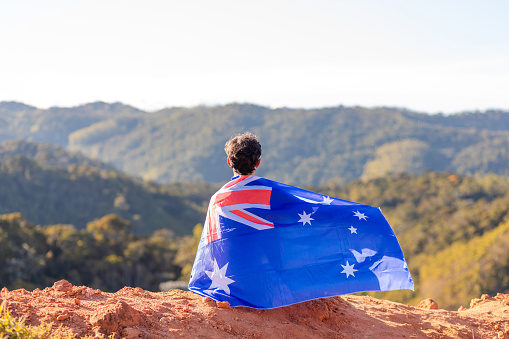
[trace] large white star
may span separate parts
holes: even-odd
[[[355,213],[354,211],[354,216],[358,217],[360,221],[361,219],[366,220],[366,218],[369,218],[363,214],[365,213],[362,213],[358,211],[356,211]]]
[[[214,264],[213,271],[204,271],[212,281],[211,286],[208,288],[211,290],[218,288],[230,295],[230,290],[228,285],[236,281],[226,277],[226,271],[228,266],[227,262],[220,270],[216,260],[214,260]]]
[[[353,268],[355,264],[349,265],[349,263],[347,259],[346,265],[340,265],[343,267],[343,271],[340,273],[345,273],[347,279],[351,274],[354,278],[355,277],[354,272],[359,270]]]
[[[300,218],[301,219],[297,222],[301,222],[303,223],[303,227],[306,223],[309,223],[311,226],[311,220],[315,220],[312,218],[311,217],[312,213],[308,214],[307,215],[305,211],[303,211],[303,214],[298,214]]]
[[[333,200],[333,199],[328,196],[326,197],[324,197],[322,202],[320,203],[326,205],[330,205]]]
[[[357,234],[357,228],[354,228],[352,225],[349,229],[351,232],[352,235],[354,233]]]

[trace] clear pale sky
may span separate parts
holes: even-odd
[[[273,107],[311,108],[340,105],[381,106],[404,107],[421,112],[444,113],[495,108],[509,110],[509,0],[445,0],[412,1],[408,0],[260,0],[254,1],[232,0],[121,0],[15,0],[0,0],[0,101],[19,101],[42,108],[53,106],[73,106],[94,101],[121,102],[149,111],[174,106],[214,105],[235,102],[246,102]]]

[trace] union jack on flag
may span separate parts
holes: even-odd
[[[234,178],[211,197],[204,229],[193,266],[189,287],[191,291],[218,301],[227,301],[233,306],[246,306],[256,308],[274,308],[313,299],[363,291],[373,291],[403,289],[413,289],[413,282],[401,249],[393,231],[379,208],[326,196],[252,175],[245,175]]]
[[[233,180],[225,185],[217,192],[212,196],[209,206],[205,223],[206,239],[208,243],[216,240],[221,237],[220,217],[235,221],[258,230],[273,228],[274,224],[246,210],[250,208],[270,209],[270,201],[272,188],[264,185],[256,185],[248,186],[246,185],[260,178],[259,177],[247,175],[243,175]]]

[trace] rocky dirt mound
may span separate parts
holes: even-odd
[[[501,294],[491,298],[486,295],[472,301],[470,308],[457,311],[438,310],[436,303],[430,300],[424,301],[418,308],[370,297],[349,295],[316,300],[271,310],[258,310],[240,307],[231,309],[227,303],[218,303],[190,292],[174,290],[168,292],[152,293],[139,288],[126,287],[115,293],[106,293],[83,286],[74,286],[63,280],[46,289],[29,292],[24,289],[9,291],[5,288],[0,292],[0,302],[5,302],[12,316],[24,318],[26,323],[33,325],[53,322],[55,328],[61,325],[72,330],[77,336],[110,334],[114,333],[125,338],[292,338],[509,338],[509,295]]]

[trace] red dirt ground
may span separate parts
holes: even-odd
[[[269,310],[257,310],[243,307],[229,308],[228,304],[218,303],[190,292],[177,290],[155,293],[138,288],[126,287],[115,293],[107,293],[84,286],[73,286],[63,279],[47,289],[30,292],[23,289],[10,291],[5,288],[0,292],[0,302],[5,302],[12,316],[24,318],[26,323],[33,325],[53,322],[55,328],[61,325],[72,330],[77,337],[94,334],[97,338],[114,333],[116,338],[330,338],[509,338],[509,295],[502,294],[492,297],[484,295],[479,299],[472,300],[471,307],[460,311],[449,311],[431,308],[438,306],[429,300],[416,307],[365,296],[348,295],[310,301],[290,306]]]

